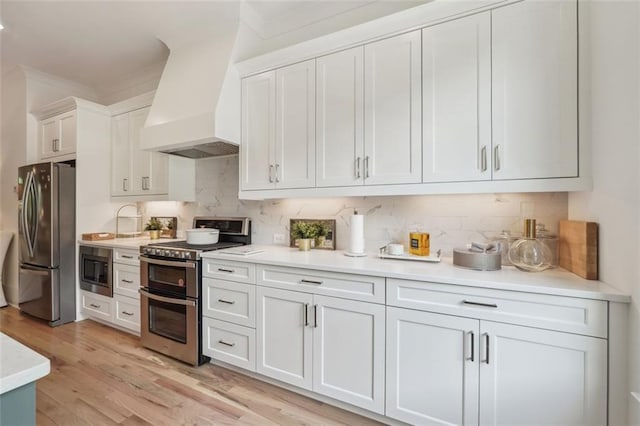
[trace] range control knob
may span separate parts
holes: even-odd
[[[185,252],[183,258],[187,259],[191,259],[191,253],[189,252]]]

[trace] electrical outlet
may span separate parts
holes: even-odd
[[[273,236],[273,243],[276,244],[284,244],[285,242],[285,235],[280,233],[274,233]]]

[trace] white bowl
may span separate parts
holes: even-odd
[[[186,230],[186,239],[188,244],[201,245],[214,244],[218,242],[219,236],[219,230],[211,228],[200,228],[198,229],[192,229]]]
[[[404,252],[404,246],[401,244],[392,243],[387,245],[387,253],[391,255],[402,255]]]

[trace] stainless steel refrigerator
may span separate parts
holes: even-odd
[[[48,321],[52,327],[75,320],[76,305],[75,286],[75,168],[67,164],[59,163],[41,163],[20,167],[18,175],[19,217],[19,250],[20,262],[19,285],[19,307],[22,312]]]

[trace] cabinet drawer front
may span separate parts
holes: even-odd
[[[140,274],[139,267],[128,265],[124,265],[115,263],[113,266],[113,287],[114,293],[133,298],[139,300],[138,290],[140,286]]]
[[[140,333],[140,305],[138,300],[132,298],[120,296],[116,296],[114,299],[115,304],[114,315],[114,323],[118,325],[129,329],[138,333]]]
[[[385,304],[384,288],[385,284],[385,278],[351,274],[345,274],[315,270],[279,267],[264,265],[258,265],[258,284],[265,286],[285,289],[343,298]]]
[[[112,309],[113,299],[87,292],[82,291],[82,312],[93,317],[102,319],[106,321],[112,321]]]
[[[387,283],[387,301],[388,305],[490,320],[606,338],[607,332],[608,303],[604,301],[527,293],[479,288],[424,282],[389,279]]]
[[[215,360],[219,360],[251,371],[255,371],[255,330],[251,328],[241,326],[205,317],[203,320],[203,353],[211,357]]]
[[[250,284],[255,284],[255,279],[256,275],[255,270],[255,265],[248,263],[222,260],[212,259],[203,259],[203,277],[220,278],[226,280]]]
[[[130,249],[115,248],[113,251],[113,263],[119,263],[137,266],[139,266],[139,254],[138,250]]]
[[[252,285],[213,279],[204,277],[203,280],[203,315],[216,319],[226,321],[245,326],[255,327],[255,295],[256,287]]]

